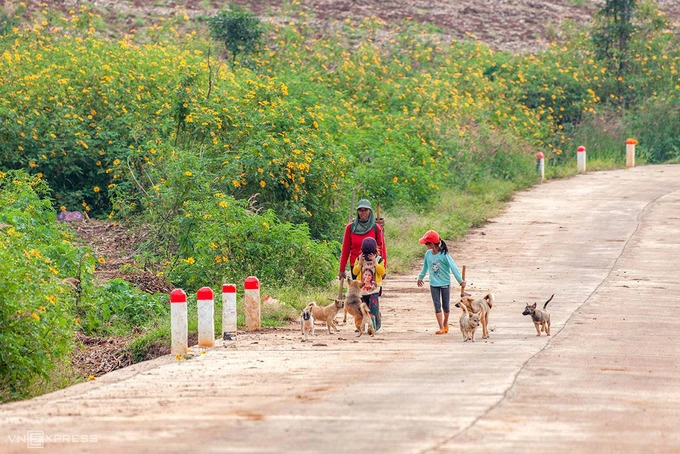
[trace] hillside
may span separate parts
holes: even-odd
[[[444,35],[460,39],[472,35],[496,50],[531,51],[542,48],[546,43],[558,38],[558,28],[562,22],[569,21],[579,24],[588,23],[595,12],[603,5],[604,1],[576,0],[461,0],[453,2],[433,2],[429,0],[297,0],[292,3],[301,5],[319,26],[327,29],[328,24],[337,21],[375,16],[387,22],[409,19],[432,24]],[[94,0],[90,2],[115,32],[128,31],[181,11],[193,18],[212,15],[229,2],[189,0],[148,2],[140,0]],[[236,0],[232,2],[246,7],[264,18],[269,17],[279,22],[285,16],[285,2],[280,0],[266,1]],[[31,10],[37,10],[43,5],[53,6],[66,10],[76,7],[83,2],[70,0],[44,1],[30,0],[25,2]],[[680,23],[680,3],[676,0],[656,0],[659,7],[676,24]],[[6,0],[0,4],[6,6],[14,3]]]

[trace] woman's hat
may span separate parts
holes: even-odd
[[[357,210],[361,208],[366,208],[372,211],[372,207],[370,202],[366,199],[360,199],[357,205]]]
[[[441,240],[439,235],[436,231],[432,230],[428,230],[419,241],[420,244],[431,243],[435,244],[439,244]]]

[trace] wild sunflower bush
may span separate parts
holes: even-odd
[[[0,306],[0,402],[23,396],[30,383],[39,378],[47,378],[51,370],[69,354],[73,346],[73,333],[77,323],[72,313],[75,302],[73,287],[62,282],[63,278],[76,276],[80,265],[80,251],[71,243],[72,236],[58,224],[48,196],[49,191],[45,181],[21,171],[0,172],[0,292],[2,299]]]

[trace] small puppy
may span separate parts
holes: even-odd
[[[359,336],[361,336],[364,318],[361,305],[366,305],[361,299],[361,290],[363,285],[362,281],[349,279],[348,282],[348,288],[345,303],[345,309],[354,319],[356,329],[359,331]],[[372,319],[369,312],[369,318],[372,326]],[[367,305],[366,309],[368,309]]]
[[[535,326],[537,332],[537,336],[541,336],[541,331],[545,332],[547,336],[550,336],[550,314],[545,310],[549,302],[554,298],[554,293],[544,304],[542,309],[536,309],[536,302],[532,305],[527,304],[522,314],[525,316],[530,315]]]
[[[331,327],[336,333],[340,331],[334,321],[334,318],[338,312],[342,308],[344,304],[342,300],[335,300],[334,303],[324,307],[319,306],[314,302],[309,303],[306,308],[310,310],[312,317],[316,320],[321,321],[326,323],[328,329],[328,333],[332,335]]]
[[[310,333],[313,337],[315,335],[314,318],[310,309],[307,307],[301,312],[301,327],[302,335],[304,336],[304,340],[307,340]]]
[[[481,315],[469,312],[467,307],[463,304],[459,306],[463,312],[460,317],[459,321],[460,327],[464,342],[470,340],[475,343],[475,332],[480,323],[480,316]]]
[[[372,318],[367,304],[361,301],[360,306],[360,310],[363,315],[360,325],[358,337],[362,337],[363,332],[365,326],[366,331],[371,337],[375,337],[375,331]]]
[[[469,311],[478,314],[480,319],[484,339],[489,338],[488,327],[489,317],[489,313],[493,306],[495,299],[493,293],[489,293],[481,299],[475,300],[472,296],[466,295],[461,297],[458,303],[455,304],[456,307],[461,307],[461,305],[465,305]]]

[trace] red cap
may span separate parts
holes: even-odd
[[[222,293],[236,293],[236,286],[233,284],[223,284],[222,289]]]
[[[197,292],[197,300],[205,301],[206,300],[213,300],[214,298],[214,293],[211,288],[207,287],[201,287]]]
[[[170,294],[170,302],[173,303],[186,303],[187,301],[186,293],[181,289],[174,289]]]
[[[583,146],[579,146],[577,149],[577,152],[585,152],[586,150],[587,149]]]
[[[430,243],[439,244],[440,240],[440,236],[439,235],[436,231],[432,230],[428,230],[424,235],[419,241],[420,244]]]
[[[255,290],[259,289],[259,281],[256,276],[251,276],[247,278],[246,277],[244,284],[244,289],[247,290]]]
[[[538,159],[543,159],[544,157],[544,153],[539,151],[539,152],[536,153],[535,157]]]

